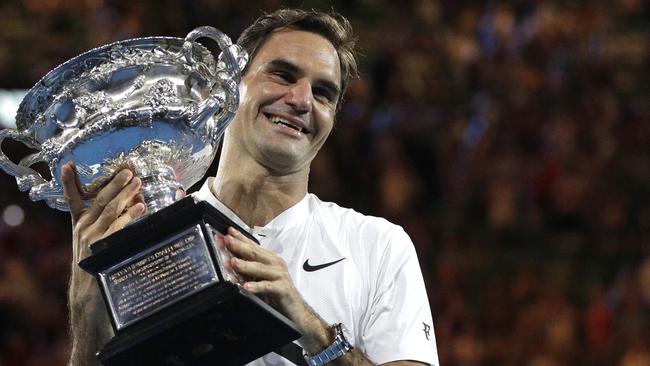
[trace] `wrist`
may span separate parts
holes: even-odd
[[[334,329],[325,322],[318,316],[312,313],[310,317],[312,319],[304,319],[305,323],[298,325],[301,330],[302,336],[298,342],[304,350],[310,354],[315,354],[322,351],[326,348],[333,342],[336,335]]]
[[[297,342],[308,355],[315,355],[321,353],[329,347],[336,341],[337,333],[335,326],[332,326],[326,322],[300,297],[296,300],[287,302],[293,306],[287,306],[286,313],[291,315],[290,318],[296,325],[303,336]]]

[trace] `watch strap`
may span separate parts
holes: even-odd
[[[322,366],[346,354],[353,348],[346,339],[342,327],[344,326],[340,323],[333,326],[336,334],[333,343],[320,353],[312,356],[305,355],[305,360],[309,366]]]

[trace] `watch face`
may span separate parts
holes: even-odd
[[[349,331],[345,325],[344,323],[340,323],[336,326],[337,330],[337,335],[340,335],[342,341],[342,345],[343,345],[346,351],[347,351],[352,348],[352,347],[348,339],[352,339],[352,338]]]

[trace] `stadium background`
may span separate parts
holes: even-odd
[[[648,2],[641,0],[581,1],[516,0],[483,2],[439,0],[290,1],[164,0],[133,1],[105,0],[7,0],[0,2],[0,90],[28,89],[50,69],[83,51],[115,40],[151,35],[184,36],[191,28],[209,23],[234,37],[263,10],[273,10],[283,5],[336,10],[350,17],[360,41],[363,78],[353,83],[329,141],[313,165],[310,189],[322,197],[369,214],[384,216],[405,227],[414,240],[428,288],[442,365],[591,365],[650,366],[650,105],[648,89]],[[30,201],[16,189],[15,180],[3,173],[0,181],[0,365],[65,365],[68,349],[66,291],[70,261],[70,228],[67,215]],[[8,141],[1,146],[11,157],[26,153],[21,145]]]

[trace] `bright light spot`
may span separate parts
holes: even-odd
[[[4,210],[2,216],[3,219],[6,224],[13,227],[18,226],[23,223],[25,215],[24,216],[24,211],[20,206],[14,205],[8,205]]]
[[[0,89],[0,127],[11,128],[15,128],[15,118],[19,105],[21,101],[24,97],[28,90],[12,90]]]

